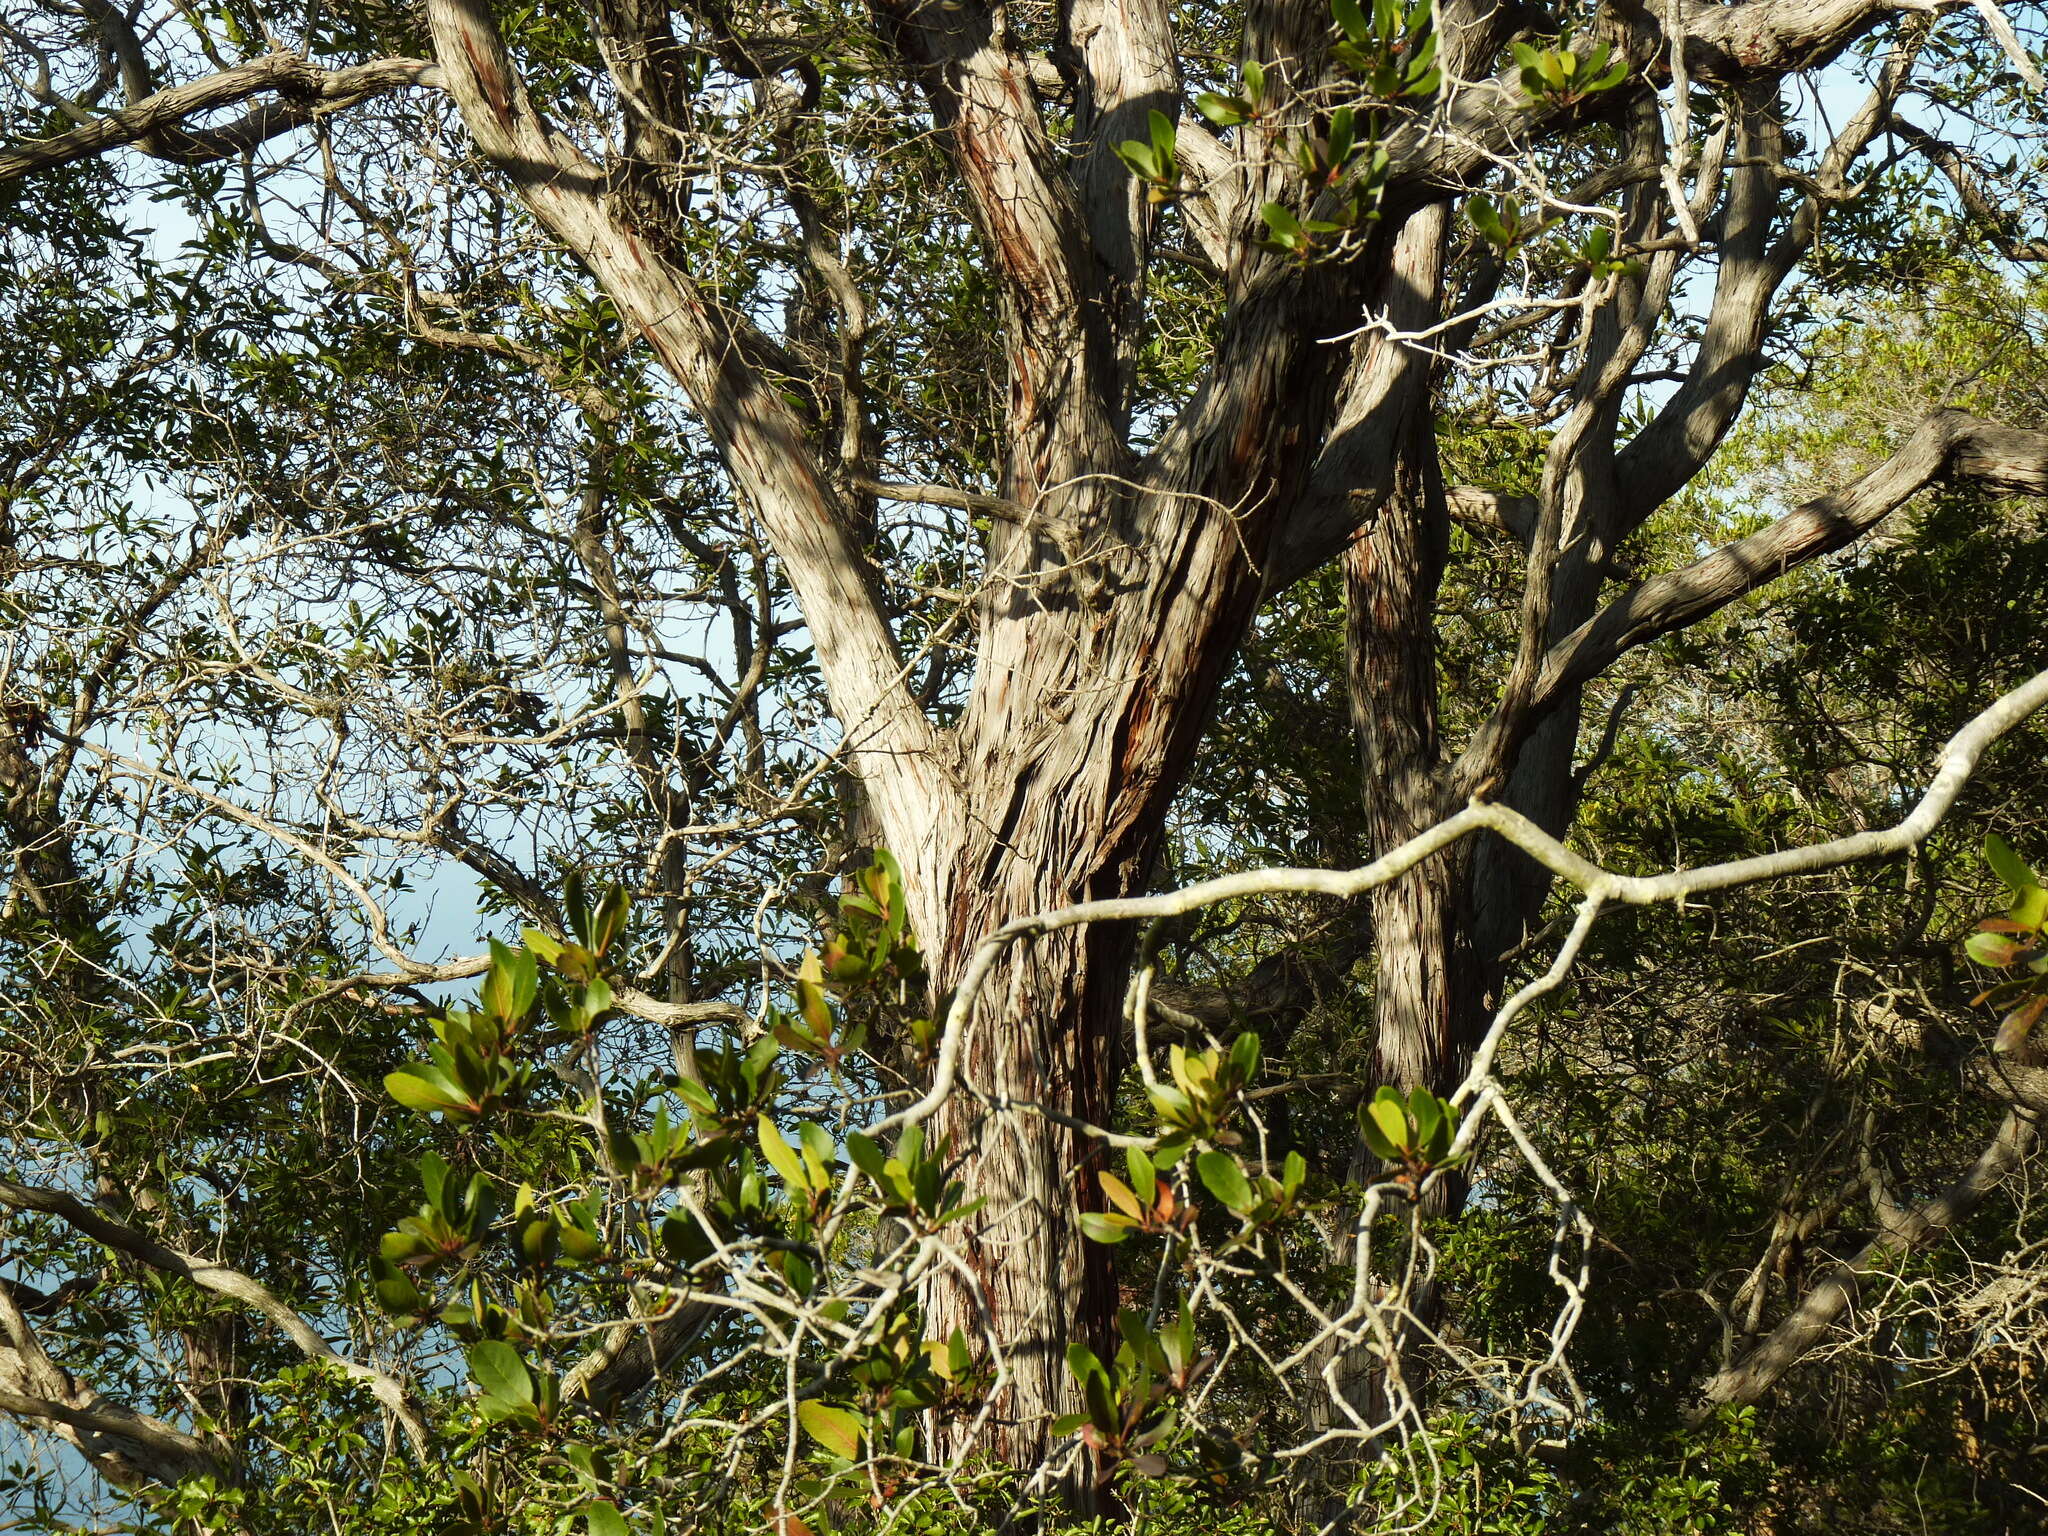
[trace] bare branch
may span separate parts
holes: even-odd
[[[1493,803],[1477,802],[1365,866],[1348,871],[1277,867],[1223,876],[1160,895],[1089,902],[1017,919],[996,930],[977,948],[949,1007],[931,1089],[913,1105],[877,1124],[874,1133],[922,1121],[938,1110],[953,1090],[962,1038],[978,1001],[979,990],[1005,951],[1022,940],[1092,923],[1141,921],[1177,916],[1214,904],[1268,895],[1308,894],[1351,899],[1386,884],[1452,844],[1484,830],[1498,835],[1601,904],[1651,905],[1904,852],[1922,841],[1943,821],[1989,746],[2048,703],[2048,670],[1996,700],[1952,737],[1937,758],[1934,776],[1915,809],[1891,828],[1864,832],[1820,844],[1654,876],[1621,876],[1589,861],[1512,809]]]
[[[1839,1318],[1855,1304],[1865,1283],[1891,1262],[1964,1219],[2016,1168],[2037,1139],[2040,1121],[2037,1111],[2016,1107],[2006,1115],[1995,1136],[1965,1173],[1942,1194],[1911,1209],[1869,1241],[1855,1256],[1831,1270],[1768,1336],[1712,1378],[1692,1416],[1697,1423],[1722,1406],[1754,1404],[1824,1339]]]
[[[1895,114],[1888,120],[1888,129],[1918,149],[1949,181],[1970,221],[1988,237],[1996,249],[2010,260],[2032,263],[2048,261],[2048,240],[2023,238],[2016,233],[2012,212],[1997,205],[1987,193],[1964,152],[1925,129]]]
[[[182,1277],[201,1288],[232,1299],[267,1318],[309,1359],[328,1361],[365,1386],[403,1428],[417,1450],[425,1451],[426,1429],[400,1383],[383,1372],[340,1355],[296,1310],[248,1274],[169,1246],[113,1218],[104,1211],[64,1191],[23,1184],[0,1177],[0,1202],[16,1209],[41,1212],[58,1217],[82,1233],[157,1270]]]
[[[261,142],[307,124],[323,113],[342,110],[395,90],[417,87],[437,88],[443,83],[439,69],[427,60],[387,58],[339,70],[321,69],[293,52],[280,51],[200,80],[166,88],[97,120],[50,139],[17,141],[0,147],[0,183],[73,162],[180,127],[193,117],[272,91],[283,99],[255,110],[235,125],[199,132],[183,131],[174,158],[185,161],[211,161],[232,158]]]
[[[2008,427],[1955,411],[1940,411],[1925,418],[1888,460],[1850,485],[1806,503],[1760,531],[1725,546],[1686,568],[1638,584],[1549,651],[1533,708],[1539,712],[1565,690],[1601,673],[1624,653],[1656,637],[1687,626],[1803,564],[1848,545],[1926,487],[1941,481],[1962,481],[1996,493],[2048,497],[2048,434]]]

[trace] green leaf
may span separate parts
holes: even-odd
[[[1991,968],[2003,968],[2009,965],[2023,946],[2007,936],[1993,933],[1978,932],[1970,934],[1963,945],[1970,959]]]
[[[983,1196],[951,1207],[940,1213],[935,1224],[942,1225],[961,1220],[981,1209],[987,1202],[987,1197]]]
[[[1160,1084],[1147,1089],[1148,1096],[1161,1119],[1172,1125],[1188,1125],[1194,1112],[1192,1103],[1187,1096],[1175,1088]]]
[[[401,1105],[422,1113],[473,1114],[477,1109],[465,1093],[438,1069],[415,1064],[387,1074],[384,1080],[385,1091]]]
[[[1408,1103],[1408,1114],[1414,1124],[1415,1145],[1426,1147],[1431,1141],[1442,1122],[1443,1112],[1441,1102],[1425,1088],[1417,1087],[1411,1092]]]
[[[1198,1174],[1202,1182],[1217,1199],[1234,1212],[1243,1214],[1253,1209],[1258,1201],[1237,1161],[1226,1153],[1212,1150],[1201,1153],[1196,1160]]]
[[[1141,1206],[1150,1207],[1157,1203],[1157,1176],[1154,1163],[1142,1148],[1134,1146],[1126,1149],[1127,1166],[1130,1176],[1130,1186]]]
[[[1176,125],[1166,114],[1155,108],[1148,113],[1149,137],[1157,159],[1162,167],[1172,167],[1176,141]]]
[[[1333,18],[1346,37],[1355,43],[1364,44],[1371,38],[1372,28],[1356,0],[1330,0]]]
[[[1999,835],[1993,833],[1986,836],[1983,850],[1986,863],[2017,898],[2040,884],[2030,868]]]
[[[590,940],[590,949],[602,955],[624,930],[630,908],[630,896],[624,885],[615,882],[606,891],[592,917]]]
[[[1406,1105],[1396,1091],[1389,1087],[1381,1087],[1368,1109],[1368,1116],[1389,1143],[1404,1152],[1411,1145]]]
[[[692,1111],[707,1118],[717,1116],[717,1104],[704,1085],[690,1078],[677,1078],[674,1083],[674,1091]]]
[[[531,1405],[535,1399],[532,1379],[522,1359],[512,1346],[499,1340],[486,1340],[471,1346],[467,1355],[471,1375],[486,1395],[509,1403]]]
[[[837,1150],[830,1136],[822,1127],[811,1121],[804,1121],[799,1124],[799,1145],[804,1159],[807,1181],[811,1187],[822,1190],[830,1186],[832,1170],[837,1163]]]
[[[444,1205],[444,1194],[450,1169],[445,1159],[435,1152],[429,1150],[419,1159],[418,1166],[424,1191],[430,1204],[440,1207]]]
[[[1629,65],[1625,58],[1617,61],[1613,67],[1607,74],[1585,82],[1582,89],[1589,93],[1604,91],[1621,84],[1629,75]]]
[[[515,1023],[525,1017],[532,1007],[537,993],[537,968],[535,954],[526,950],[512,950],[493,937],[489,942],[493,961],[481,991],[485,1011],[494,1018],[507,1023]]]
[[[771,1165],[793,1191],[802,1191],[808,1184],[803,1167],[796,1154],[770,1118],[764,1113],[757,1117],[757,1135],[763,1154]]]
[[[544,1266],[551,1261],[559,1245],[560,1229],[556,1223],[545,1217],[524,1223],[519,1232],[517,1242],[522,1262],[534,1266]]]
[[[2009,918],[2027,928],[2038,930],[2048,925],[2048,889],[2037,885],[2020,894],[2008,913]]]
[[[1268,244],[1297,255],[1305,255],[1313,245],[1296,216],[1282,204],[1270,202],[1261,207],[1261,216],[1269,231]]]
[[[1328,140],[1329,156],[1333,168],[1343,167],[1351,157],[1355,135],[1355,115],[1352,108],[1339,108],[1332,116]],[[1256,1044],[1256,1036],[1241,1038],[1252,1038]]]
[[[1373,1155],[1384,1161],[1395,1161],[1400,1157],[1400,1150],[1381,1130],[1366,1105],[1360,1105],[1357,1114],[1360,1135]]]
[[[585,1505],[582,1511],[586,1524],[588,1536],[629,1536],[629,1528],[623,1515],[612,1502],[604,1500],[598,1500]]]
[[[572,871],[565,878],[563,904],[571,932],[586,947],[590,942],[590,914],[585,898],[584,882],[580,871]]]
[[[1163,179],[1162,167],[1156,161],[1154,151],[1149,144],[1133,140],[1126,140],[1116,146],[1113,151],[1133,174],[1142,180],[1155,183]]]
[[[578,1224],[568,1223],[560,1226],[557,1240],[563,1253],[578,1263],[592,1262],[602,1257],[605,1251],[604,1241],[597,1233]]]
[[[863,1420],[855,1413],[814,1400],[807,1400],[798,1404],[797,1412],[800,1422],[807,1433],[830,1453],[849,1461],[858,1460],[863,1429]]]
[[[1469,221],[1486,241],[1504,250],[1513,244],[1514,232],[1489,197],[1477,195],[1467,201],[1465,210]]]
[[[859,1170],[878,1183],[882,1183],[886,1158],[880,1146],[871,1138],[856,1132],[850,1132],[847,1137],[846,1149],[850,1159]]]
[[[379,1305],[387,1312],[403,1316],[417,1315],[426,1309],[427,1298],[407,1274],[384,1258],[371,1260],[372,1288]]]
[[[1078,1383],[1085,1383],[1093,1376],[1107,1377],[1104,1368],[1095,1354],[1085,1343],[1075,1342],[1068,1345],[1065,1356],[1070,1373]]]
[[[1119,1416],[1116,1399],[1108,1373],[1098,1368],[1097,1372],[1080,1378],[1084,1397],[1092,1422],[1107,1435],[1117,1433]]]
[[[1103,1245],[1114,1245],[1120,1243],[1130,1236],[1133,1230],[1130,1220],[1110,1213],[1082,1212],[1078,1214],[1078,1223],[1084,1235],[1090,1240]]]

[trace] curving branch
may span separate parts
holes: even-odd
[[[1222,876],[1159,895],[1086,902],[1014,920],[995,931],[977,947],[950,1004],[930,1089],[920,1100],[871,1127],[872,1136],[921,1121],[937,1111],[954,1091],[962,1043],[986,980],[1012,945],[1047,934],[1093,923],[1144,921],[1180,916],[1204,907],[1262,896],[1302,894],[1351,899],[1384,885],[1459,841],[1483,831],[1497,835],[1582,891],[1593,908],[1608,904],[1647,906],[1824,870],[1902,852],[1925,840],[1945,819],[1989,746],[2048,704],[2048,669],[1995,700],[1948,740],[1937,758],[1933,777],[1915,809],[1892,827],[1863,832],[1819,844],[1653,876],[1623,876],[1588,860],[1508,806],[1478,801],[1370,863],[1349,871],[1277,867]]]
[[[1885,1266],[1967,1217],[2019,1164],[2039,1138],[2040,1113],[2017,1106],[2006,1115],[1994,1137],[1968,1170],[1943,1193],[1899,1215],[1852,1258],[1834,1266],[1778,1326],[1737,1360],[1720,1370],[1709,1382],[1691,1416],[1696,1423],[1721,1407],[1754,1404],[1824,1339],[1844,1313],[1854,1306],[1865,1282],[1884,1271]]]
[[[428,16],[446,84],[482,154],[508,180],[535,216],[586,265],[694,402],[738,486],[751,502],[785,568],[811,631],[827,689],[888,837],[910,867],[928,874],[934,857],[931,807],[947,803],[951,788],[933,761],[938,735],[911,690],[857,526],[827,480],[805,424],[780,393],[745,357],[752,332],[744,322],[722,313],[653,229],[641,229],[610,193],[605,175],[542,115],[530,97],[492,12],[478,0],[430,0]]]
[[[213,1447],[175,1426],[108,1398],[80,1382],[50,1357],[29,1321],[19,1293],[29,1288],[0,1283],[0,1413],[47,1424],[114,1487],[134,1487],[150,1481],[171,1485],[192,1474],[219,1469]],[[60,1304],[77,1282],[68,1282],[52,1295],[38,1298],[37,1310]]]
[[[342,1356],[290,1305],[251,1276],[208,1259],[173,1248],[107,1214],[104,1210],[67,1192],[0,1178],[0,1205],[56,1216],[83,1234],[160,1272],[176,1275],[201,1288],[226,1297],[266,1317],[307,1359],[327,1361],[364,1385],[401,1426],[417,1452],[424,1453],[428,1441],[425,1426],[403,1386],[387,1373]]]
[[[167,1423],[92,1395],[92,1406],[80,1407],[73,1403],[0,1389],[0,1412],[21,1419],[38,1420],[76,1432],[72,1442],[109,1481],[121,1486],[147,1479],[169,1485],[194,1474],[217,1470],[217,1462],[205,1443]]]
[[[1970,222],[1984,233],[1997,251],[2011,261],[2033,263],[2048,261],[2048,239],[2021,237],[2012,210],[2000,207],[1981,182],[1974,166],[1963,150],[1914,123],[1895,114],[1888,121],[1886,129],[1919,151],[1949,182]]]
[[[1807,502],[1760,531],[1729,544],[1685,568],[1637,584],[1549,651],[1533,708],[1538,712],[1568,689],[1601,673],[1624,653],[1662,635],[1693,624],[1795,568],[1848,545],[1924,489],[1939,482],[1963,482],[2000,495],[2048,496],[2048,433],[2008,427],[1957,411],[1937,411],[1923,420],[1889,459],[1850,485]]]

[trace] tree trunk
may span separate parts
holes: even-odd
[[[1418,409],[1400,425],[1406,438],[1393,490],[1377,518],[1353,539],[1345,553],[1347,692],[1363,761],[1364,805],[1372,854],[1384,854],[1434,825],[1450,812],[1439,734],[1434,622],[1439,587],[1448,554],[1449,521],[1430,423]],[[1370,894],[1374,955],[1374,1064],[1364,1094],[1383,1085],[1448,1094],[1462,1075],[1477,1037],[1482,1000],[1472,953],[1468,846],[1458,843]],[[1368,1424],[1384,1423],[1397,1400],[1396,1381],[1412,1396],[1420,1385],[1398,1334],[1395,1359],[1384,1359],[1364,1348],[1332,1349],[1313,1363],[1305,1413],[1310,1431],[1321,1431],[1355,1415]],[[1342,1516],[1344,1490],[1367,1450],[1335,1451],[1303,1465],[1294,1498],[1297,1519],[1318,1527]],[[1442,222],[1416,220],[1395,260],[1416,290],[1433,293],[1443,234]],[[1361,1138],[1353,1140],[1348,1174],[1354,1182],[1370,1182],[1382,1171]],[[1463,1192],[1439,1182],[1428,1196],[1436,1213],[1454,1209]],[[1431,1287],[1409,1299],[1426,1324],[1437,1302]],[[1337,1269],[1347,1274],[1357,1255],[1347,1240],[1332,1255]]]
[[[543,224],[583,261],[684,389],[784,566],[877,826],[903,867],[910,915],[943,992],[989,932],[1030,912],[1139,890],[1217,692],[1264,594],[1333,552],[1386,482],[1392,454],[1379,417],[1426,373],[1411,348],[1376,339],[1347,351],[1320,342],[1356,315],[1358,275],[1378,272],[1393,219],[1351,271],[1281,263],[1245,245],[1212,374],[1147,453],[1134,453],[1123,431],[1132,336],[1114,323],[1112,290],[1141,292],[1149,204],[1119,192],[1127,241],[1092,227],[1031,99],[1028,70],[986,12],[917,0],[884,8],[886,21],[947,139],[996,276],[1008,368],[1002,500],[1025,513],[989,537],[973,688],[956,726],[937,728],[908,683],[844,466],[824,458],[785,392],[746,360],[764,341],[698,287],[688,247],[670,243],[664,210],[624,195],[534,108],[488,7],[475,0],[432,0],[435,51],[470,133]],[[1072,1205],[1095,1194],[1075,1133],[1024,1109],[987,1117],[966,1090],[1097,1122],[1109,1118],[1131,935],[1108,930],[1022,946],[995,976],[969,1029],[962,1091],[933,1129],[954,1136],[963,1178],[990,1203],[965,1234],[969,1273],[935,1278],[927,1297],[927,1336],[995,1333],[1007,1366],[988,1449],[1025,1468],[1046,1448],[1047,1417],[1078,1402],[1061,1355],[1072,1336],[1106,1338],[1114,1306],[1105,1267],[1095,1285]],[[1414,215],[1430,231],[1418,272],[1394,272],[1388,314],[1404,327],[1422,323],[1435,295],[1445,210]],[[1137,48],[1113,89],[1087,106],[1102,121],[1178,91]]]
[[[1019,590],[991,605],[980,666],[1004,685],[980,691],[960,729],[962,824],[948,837],[959,851],[944,882],[939,932],[928,940],[937,992],[953,987],[983,938],[1020,915],[1141,891],[1214,694],[1256,601],[1257,581],[1231,548],[1187,523],[1180,585],[1159,588],[1160,630],[1104,644],[1086,593]],[[1050,1453],[1049,1420],[1080,1407],[1079,1391],[1064,1363],[1070,1341],[1111,1348],[1117,1297],[1109,1251],[1081,1240],[1075,1212],[1101,1206],[1093,1141],[1033,1110],[1098,1125],[1111,1124],[1122,1051],[1123,1007],[1136,935],[1125,924],[1108,924],[1052,933],[1018,945],[984,983],[962,1050],[962,1086],[936,1118],[935,1134],[950,1138],[969,1192],[989,1202],[955,1240],[966,1263],[936,1276],[926,1294],[926,1337],[946,1338],[954,1328],[992,1343],[1004,1371],[987,1434],[971,1449],[1029,1469]],[[1193,633],[1173,632],[1191,607],[1199,618]]]
[[[1375,520],[1354,537],[1345,554],[1347,691],[1362,758],[1366,819],[1372,852],[1382,855],[1434,825],[1451,811],[1441,748],[1435,636],[1436,605],[1449,551],[1450,522],[1426,398],[1415,401],[1394,428],[1403,438],[1392,492]],[[1474,1042],[1466,869],[1470,858],[1459,844],[1374,891],[1376,1084],[1449,1093]],[[1435,304],[1448,221],[1442,208],[1412,219],[1395,250],[1394,283],[1419,301]]]
[[[969,1192],[989,1200],[952,1240],[964,1264],[938,1271],[926,1293],[926,1337],[944,1339],[957,1327],[1001,1370],[985,1432],[970,1445],[962,1434],[941,1447],[947,1454],[985,1453],[1019,1468],[1035,1467],[1058,1448],[1048,1433],[1052,1417],[1080,1409],[1079,1392],[1064,1362],[1068,1344],[1083,1341],[1102,1354],[1113,1335],[1118,1292],[1110,1250],[1081,1240],[1076,1210],[1101,1208],[1093,1171],[1098,1161],[1086,1136],[1012,1104],[1040,1105],[1102,1125],[1109,1120],[1130,944],[1108,928],[1098,934],[1069,929],[1024,949],[990,977],[960,1068],[975,1093],[957,1095],[936,1118],[935,1135],[950,1142]]]

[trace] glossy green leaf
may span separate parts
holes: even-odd
[[[860,1171],[879,1183],[883,1180],[886,1158],[880,1146],[870,1138],[858,1132],[852,1132],[847,1135],[846,1148],[849,1158]]]
[[[443,1073],[431,1067],[411,1065],[385,1075],[384,1084],[386,1092],[401,1105],[422,1113],[466,1114],[475,1113],[475,1107],[466,1094]]]
[[[535,1398],[533,1381],[523,1360],[512,1346],[499,1340],[485,1340],[470,1347],[467,1357],[471,1375],[486,1395],[511,1403],[533,1404]]]
[[[819,1444],[832,1454],[849,1461],[858,1460],[864,1427],[862,1418],[849,1410],[832,1406],[816,1400],[807,1400],[797,1404],[798,1417],[805,1431]]]
[[[1983,848],[1983,855],[1988,866],[2017,898],[2029,890],[2039,886],[2039,882],[2031,869],[1997,833],[1986,835]]]
[[[1091,1212],[1079,1212],[1077,1220],[1083,1235],[1093,1242],[1105,1245],[1114,1245],[1122,1242],[1132,1234],[1133,1228],[1129,1220],[1111,1213]]]
[[[1210,1150],[1199,1154],[1196,1161],[1197,1172],[1204,1186],[1227,1207],[1239,1215],[1254,1209],[1258,1201],[1237,1161],[1225,1152]]]
[[[1964,943],[1965,950],[1971,959],[1987,967],[2002,968],[2010,964],[2023,947],[2014,939],[2000,934],[1977,932],[1968,936]]]

